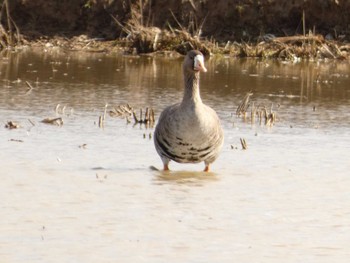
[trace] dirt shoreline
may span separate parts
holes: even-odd
[[[183,54],[190,49],[199,49],[206,54],[226,54],[231,56],[273,58],[277,58],[293,60],[301,58],[312,59],[348,59],[350,51],[350,27],[350,17],[346,13],[350,5],[350,1],[330,0],[313,1],[309,0],[264,0],[260,1],[242,0],[209,0],[205,1],[195,0],[182,1],[180,5],[177,0],[75,0],[67,1],[41,0],[5,0],[0,3],[2,12],[0,18],[0,50],[13,47],[26,46],[46,48],[58,47],[68,50],[95,52],[122,52],[130,54],[155,53],[166,51],[173,51]]]

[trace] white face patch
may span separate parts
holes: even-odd
[[[194,59],[194,70],[202,71],[203,72],[207,72],[207,70],[204,65],[204,57],[201,55],[196,55]]]

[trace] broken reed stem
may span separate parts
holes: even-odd
[[[103,128],[104,126],[103,116],[101,115],[99,116],[99,120],[98,124],[100,128]]]
[[[302,17],[303,31],[303,35],[305,38],[306,33],[305,20],[305,10],[303,10]]]
[[[106,117],[107,110],[108,104],[105,104],[103,117],[103,121],[105,121]]]
[[[252,103],[251,112],[251,122],[253,125],[255,121],[256,109],[254,102]]]
[[[27,81],[25,82],[29,89],[30,90],[34,89],[33,88],[33,86]]]
[[[106,116],[108,104],[105,104],[104,109],[103,115],[100,115],[99,118],[98,125],[100,128],[104,128]]]
[[[242,146],[242,150],[246,150],[247,148],[247,144],[244,138],[240,138],[240,141]]]
[[[5,6],[6,4],[6,13],[7,19],[8,29],[10,33],[9,38],[9,44],[12,45],[12,28],[10,14],[9,9],[8,0],[5,0],[4,3]]]
[[[149,109],[147,106],[145,113],[145,122],[148,123],[149,121]]]
[[[135,123],[140,123],[140,122],[137,117],[135,112],[133,110],[133,116]]]
[[[151,120],[150,120],[153,124],[155,121],[154,112],[152,108],[151,111]]]
[[[140,116],[139,118],[137,117],[135,112],[133,110],[133,116],[135,124],[139,123],[140,124],[148,124],[153,125],[155,121],[154,114],[154,112],[152,108],[148,108],[148,106],[145,111],[145,113],[143,116],[143,111],[144,110],[140,109]]]
[[[106,103],[104,108],[103,115],[100,115],[99,119],[98,117],[98,127],[103,128],[105,127],[105,123],[107,111],[108,104]]]

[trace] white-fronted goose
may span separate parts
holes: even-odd
[[[211,108],[203,103],[200,96],[199,84],[200,72],[206,72],[207,70],[204,65],[204,58],[201,52],[193,50],[188,52],[183,62],[184,88],[184,94],[182,102],[165,108],[161,114],[155,130],[154,139],[155,147],[162,160],[164,166],[164,170],[169,170],[168,163],[172,160],[179,163],[198,163],[204,161],[205,165],[204,171],[210,171],[210,164],[216,160],[222,147],[224,138],[223,131],[218,117],[215,111]]]

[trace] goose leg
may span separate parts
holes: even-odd
[[[168,164],[164,164],[164,166],[163,170],[165,171],[169,171],[170,170],[168,166]]]
[[[204,172],[209,172],[210,170],[210,164],[209,163],[205,163],[205,167]]]
[[[169,165],[170,159],[169,159],[165,157],[161,157],[163,164],[163,170],[165,171],[169,171],[170,169],[169,170]]]

